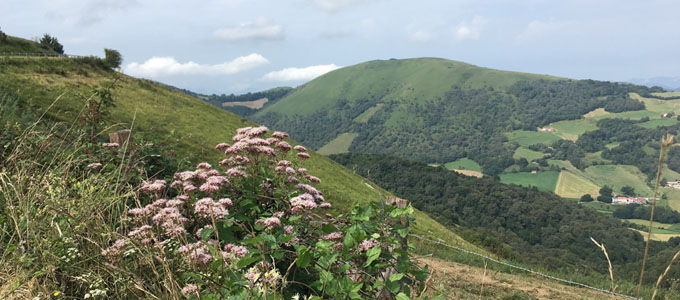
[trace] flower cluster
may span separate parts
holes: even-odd
[[[332,208],[317,186],[322,181],[300,165],[310,156],[305,147],[299,145],[293,146],[285,140],[289,135],[278,131],[267,137],[268,128],[261,126],[238,129],[230,143],[220,143],[214,148],[227,156],[214,167],[205,161],[191,170],[177,172],[169,186],[172,190],[166,190],[166,180],[146,181],[141,188],[149,197],[147,204],[127,211],[138,226],[129,232],[126,239],[117,241],[102,253],[113,260],[132,245],[153,251],[164,251],[161,256],[184,264],[171,271],[177,272],[175,278],[188,278],[179,285],[185,297],[218,297],[226,289],[231,294],[238,294],[243,298],[269,298],[280,287],[295,283],[285,281],[289,272],[296,272],[296,278],[304,278],[304,288],[311,287],[320,274],[319,265],[309,263],[309,255],[316,259],[337,255],[334,273],[352,280],[365,279],[378,280],[380,274],[390,262],[388,254],[372,267],[377,251],[371,249],[390,246],[373,232],[365,232],[364,226],[352,227],[349,222],[317,210]],[[342,292],[336,287],[315,291],[324,293],[329,298],[342,298],[348,291]],[[357,219],[376,222],[387,217],[374,217],[375,211],[367,208],[359,213],[365,215]],[[366,284],[365,294],[369,296],[371,284]],[[369,270],[360,270],[358,266],[370,266]],[[191,272],[192,276],[182,276],[181,272]],[[329,287],[343,280],[328,282]],[[197,279],[197,275],[209,277],[204,280]],[[381,228],[371,224],[365,228]],[[346,265],[356,266],[347,271]]]

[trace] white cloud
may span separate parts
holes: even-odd
[[[329,64],[327,65],[318,65],[301,68],[294,68],[296,67],[282,69],[284,70],[270,72],[264,75],[262,79],[269,81],[297,81],[310,80],[329,72],[338,69],[342,67],[333,64]]]
[[[49,2],[49,9],[46,15],[49,19],[57,19],[67,24],[83,26],[89,26],[98,23],[111,16],[116,12],[126,11],[131,7],[137,6],[139,4],[137,0],[93,0],[89,1],[65,0],[54,0]]]
[[[233,74],[249,70],[270,62],[260,54],[254,53],[249,55],[238,57],[228,62],[212,65],[203,65],[191,61],[184,63],[180,63],[172,57],[153,57],[140,64],[135,62],[129,64],[124,67],[124,72],[132,76],[147,77],[162,77],[178,75],[226,75]]]
[[[284,30],[282,25],[276,24],[268,18],[261,17],[252,21],[240,24],[238,26],[222,28],[213,32],[213,37],[217,40],[227,41],[229,42],[247,40],[253,41],[270,40],[279,40],[284,38]]]
[[[433,33],[428,31],[422,30],[418,30],[420,31],[416,31],[409,34],[409,40],[414,41],[412,42],[425,43],[433,40],[436,38],[436,34]]]
[[[317,7],[322,10],[330,13],[334,13],[339,11],[351,5],[371,1],[369,0],[313,0]]]
[[[470,40],[479,39],[484,26],[488,22],[484,18],[479,16],[475,16],[471,22],[466,22],[468,21],[461,22],[458,26],[454,28],[454,37],[458,40]]]
[[[572,32],[579,29],[576,28],[578,24],[574,21],[544,21],[532,20],[527,26],[524,31],[516,36],[516,40],[520,42],[524,42],[532,40],[544,38],[544,37],[556,34],[562,34]]]

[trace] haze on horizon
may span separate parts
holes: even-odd
[[[365,0],[283,0],[279,1],[245,0],[207,0],[196,4],[190,1],[130,0],[3,0],[0,4],[0,28],[9,35],[30,38],[48,33],[58,38],[68,54],[103,56],[103,48],[117,49],[124,55],[123,71],[127,74],[155,80],[201,93],[241,93],[281,86],[296,86],[334,69],[376,59],[424,57],[441,57],[491,68],[583,79],[626,81],[636,78],[680,77],[680,60],[677,53],[680,48],[680,2],[668,0],[635,1],[631,0],[571,1],[525,0],[521,1],[499,0],[482,1],[462,0],[449,1]]]

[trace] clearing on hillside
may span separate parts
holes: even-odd
[[[598,108],[594,110],[585,114],[584,113],[584,118],[589,118],[607,115],[612,114],[609,112],[605,111],[605,109],[603,108]]]
[[[556,194],[562,197],[569,198],[579,198],[585,194],[589,194],[594,197],[598,196],[600,187],[585,179],[568,171],[562,171],[559,175],[555,190]]]
[[[269,100],[268,98],[263,98],[252,101],[246,101],[228,102],[224,102],[222,103],[222,107],[227,107],[242,106],[247,107],[253,109],[259,109],[263,107]]]
[[[479,164],[472,160],[467,158],[463,158],[455,161],[444,164],[444,167],[449,170],[467,170],[481,172],[481,167]]]
[[[524,158],[529,162],[543,158],[547,154],[527,149],[527,148],[524,147],[520,147],[516,149],[514,155],[513,153],[513,158],[515,159]]]
[[[659,241],[666,242],[671,238],[676,237],[680,237],[680,234],[664,234],[654,233],[654,231],[651,235],[651,240],[655,241]],[[647,240],[647,236],[648,234],[649,233],[634,229],[631,228],[631,230],[639,232],[643,237],[645,241]]]
[[[559,172],[553,171],[545,171],[541,172],[533,173],[524,172],[518,173],[500,174],[500,182],[507,184],[514,184],[529,187],[534,186],[541,190],[545,191],[554,192],[559,176]]]
[[[467,176],[474,176],[472,177],[482,178],[483,176],[483,174],[481,172],[469,170],[455,169],[454,169],[450,171],[454,171]]]
[[[535,131],[518,130],[514,131],[505,133],[506,137],[507,137],[509,142],[516,142],[522,146],[528,146],[540,143],[547,145],[549,145],[556,141],[560,139],[560,136],[554,132],[543,132]]]
[[[609,185],[617,193],[622,187],[627,185],[633,187],[638,195],[647,197],[651,196],[653,192],[646,183],[647,176],[640,171],[637,167],[628,165],[599,165],[595,166],[586,167],[585,172],[575,173],[584,177],[599,186]]]
[[[379,103],[374,106],[369,108],[354,119],[355,122],[362,123],[367,123],[370,118],[381,108],[384,106],[384,103]]]
[[[596,124],[596,117],[592,117],[587,119],[572,120],[568,121],[560,121],[549,125],[557,130],[556,131],[555,134],[561,138],[575,141],[578,137],[580,135],[588,131],[596,130],[598,128]]]
[[[347,153],[352,142],[359,134],[353,133],[342,133],[330,142],[319,149],[318,152],[323,155],[339,154],[343,153]]]
[[[674,125],[679,121],[675,118],[661,118],[663,119],[658,119],[652,120],[642,123],[637,124],[637,126],[640,126],[644,128],[648,128],[652,129],[661,126],[670,126]]]
[[[670,224],[657,222],[653,222],[652,229],[652,234],[680,234],[680,223],[676,224]],[[639,225],[645,226],[645,227],[649,226],[649,220],[639,219],[626,219],[626,221]]]

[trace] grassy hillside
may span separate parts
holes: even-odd
[[[46,49],[40,47],[39,44],[33,41],[24,39],[19,37],[7,36],[7,40],[4,42],[0,42],[0,52],[8,52],[31,53],[42,53],[54,55],[59,54],[54,51]]]
[[[92,95],[92,90],[115,76],[116,87],[113,91],[115,106],[108,117],[111,126],[109,131],[125,128],[131,128],[149,135],[153,139],[164,141],[163,146],[169,151],[192,162],[207,161],[215,163],[224,156],[213,147],[220,142],[230,142],[236,128],[255,125],[252,122],[158,83],[104,71],[86,60],[70,59],[18,58],[0,57],[0,85],[14,91],[38,111],[46,111],[48,117],[58,121],[72,122],[84,107],[85,99]],[[338,211],[346,211],[356,203],[383,199],[388,193],[366,180],[323,156],[314,153],[306,165],[310,173],[323,179],[319,187]],[[436,236],[472,249],[477,249],[422,213],[416,213],[419,224],[416,230],[424,234]]]
[[[351,103],[367,97],[388,101],[392,100],[403,101],[423,102],[441,97],[453,86],[460,86],[466,88],[480,88],[489,86],[498,87],[507,87],[521,80],[556,78],[547,76],[482,68],[466,63],[437,58],[422,58],[418,59],[392,60],[386,61],[376,60],[337,70],[326,74],[298,88],[278,104],[269,107],[257,114],[261,116],[269,111],[290,116],[298,114],[303,115],[308,115],[317,110],[330,108],[340,99],[344,99]]]

